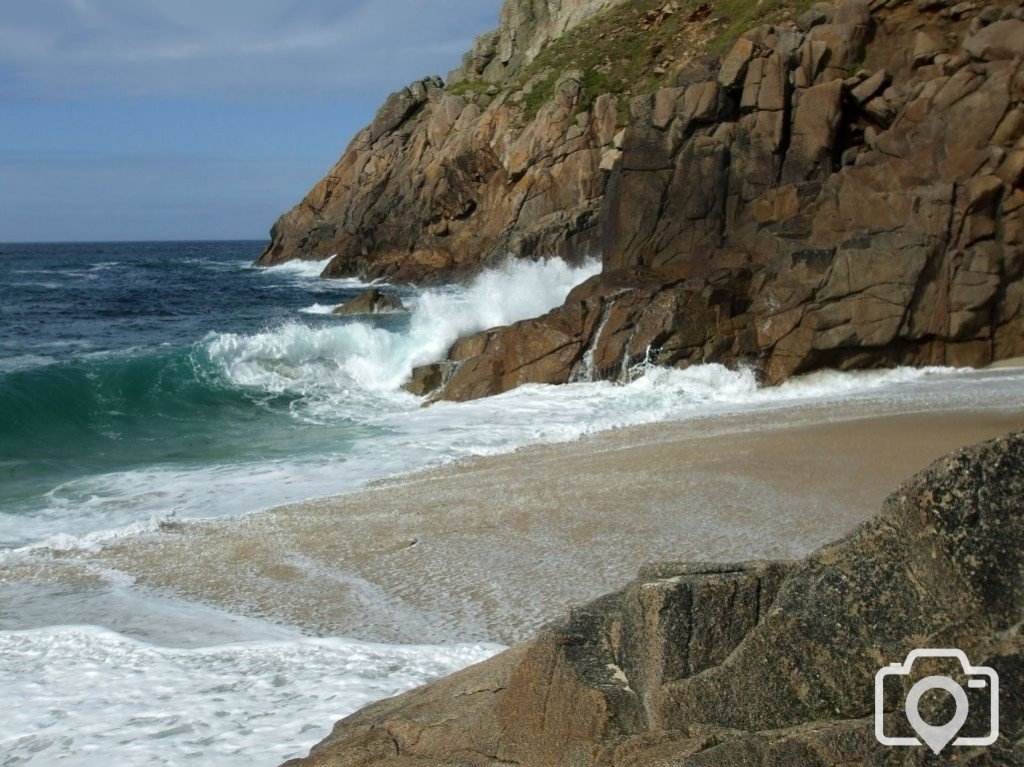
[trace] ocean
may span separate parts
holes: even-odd
[[[368,287],[355,280],[319,280],[322,263],[295,263],[272,269],[252,268],[263,242],[156,243],[0,245],[0,707],[10,713],[0,721],[0,765],[57,763],[75,765],[274,764],[307,751],[336,719],[360,706],[479,660],[502,648],[486,641],[410,646],[306,635],[297,629],[139,589],[115,571],[81,575],[106,584],[101,593],[63,576],[45,580],[62,553],[98,547],[184,520],[247,515],[276,505],[351,491],[376,480],[473,456],[506,453],[534,443],[566,442],[610,428],[755,410],[817,408],[852,399],[906,402],[907,409],[1019,406],[1019,378],[939,369],[817,373],[768,390],[758,386],[753,372],[710,365],[678,370],[636,369],[628,383],[583,382],[561,387],[529,386],[485,401],[430,406],[400,388],[414,366],[438,359],[459,336],[541,314],[560,304],[571,288],[599,270],[597,261],[573,268],[560,261],[510,262],[486,271],[466,285],[431,288],[396,287],[409,313],[339,318],[329,310]]]

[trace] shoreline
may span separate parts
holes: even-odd
[[[159,681],[163,716],[150,726],[165,753],[186,753],[200,736],[225,745],[225,762],[260,752],[273,764],[306,753],[337,718],[360,709],[362,718],[411,698],[390,696],[470,665],[530,636],[571,607],[624,587],[648,562],[797,559],[875,516],[882,500],[901,482],[948,450],[1024,427],[1024,372],[979,372],[827,397],[765,403],[723,415],[714,405],[698,417],[607,430],[572,441],[542,444],[377,481],[359,490],[237,517],[178,523],[106,542],[94,549],[35,550],[15,561],[0,562],[0,624],[12,700],[22,700],[24,743],[75,754],[88,743],[144,742],[136,710],[153,702],[149,690],[137,687],[140,672]],[[409,695],[430,696],[488,668],[507,669],[523,646]],[[63,682],[97,674],[109,696],[90,710],[72,708],[83,694]],[[22,672],[44,652],[56,681],[52,701],[35,699],[35,677]],[[202,704],[227,676],[230,688],[204,708]],[[83,726],[54,715],[70,707]],[[476,705],[481,698],[460,694],[458,699]]]
[[[243,517],[185,522],[107,542],[97,551],[38,552],[28,562],[0,567],[0,579],[45,586],[54,582],[88,591],[105,587],[97,573],[117,573],[134,588],[210,605],[231,613],[300,628],[306,634],[395,643],[517,642],[573,604],[586,601],[629,581],[643,563],[659,560],[795,559],[844,534],[876,513],[882,500],[903,480],[949,450],[1024,427],[1024,407],[930,410],[927,402],[854,401],[792,406],[608,430],[571,442],[529,446],[512,453],[465,459],[445,466],[381,480],[354,492],[282,506]]]

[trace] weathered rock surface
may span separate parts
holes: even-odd
[[[625,378],[639,361],[678,366],[704,362],[753,365],[769,384],[822,366],[843,369],[902,364],[980,365],[1024,352],[1024,72],[1020,52],[1023,11],[1017,3],[947,8],[945,3],[844,1],[828,21],[806,19],[806,33],[790,25],[757,28],[742,37],[717,67],[697,71],[682,85],[636,100],[600,215],[604,272],[573,292],[565,304],[544,317],[480,334],[473,355],[449,354],[454,370],[435,397],[466,399],[500,392],[526,382],[561,383],[580,378]]]
[[[314,767],[408,767],[432,765],[521,765],[525,767],[799,765],[803,766],[929,764],[1024,765],[1024,712],[1016,692],[1024,682],[1024,437],[1020,433],[951,454],[909,481],[887,500],[881,514],[846,538],[796,563],[660,564],[644,567],[634,584],[573,611],[529,643],[441,681],[369,707],[339,723],[309,757],[288,764]],[[999,741],[987,748],[950,748],[936,758],[924,748],[894,749],[877,744],[873,731],[874,675],[884,664],[903,661],[910,649],[959,646],[973,662],[996,669],[1002,689]],[[950,673],[954,668],[918,667],[886,694],[886,732],[901,735],[902,696],[924,673]],[[935,700],[921,710],[928,722],[950,718]],[[982,726],[980,707],[964,726]]]
[[[398,294],[381,292],[379,289],[373,288],[348,301],[333,310],[332,314],[337,315],[372,314],[401,312],[406,310],[404,304]]]
[[[499,29],[478,37],[471,51],[464,56],[462,67],[448,74],[449,83],[457,83],[467,78],[480,77],[486,82],[501,84],[532,61],[546,45],[601,11],[615,4],[621,0],[513,0],[502,5]]]
[[[525,107],[531,61],[568,31],[610,17],[625,6],[608,0],[506,0],[500,30],[481,38],[454,76],[463,89],[427,78],[392,96],[324,180],[276,224],[262,264],[335,255],[324,274],[427,283],[460,278],[507,257],[603,257],[603,271],[549,315],[466,339],[436,364],[443,375],[417,375],[416,391],[436,382],[435,398],[464,399],[498,393],[523,383],[626,378],[640,361],[680,367],[703,362],[752,365],[768,384],[821,367],[846,369],[903,364],[979,365],[1024,353],[1024,68],[1021,51],[1024,0],[995,0],[988,5],[909,0],[844,0],[838,7],[819,2],[792,20],[749,30],[721,56],[702,55],[701,42],[716,31],[713,3],[685,17],[678,49],[652,48],[651,72],[672,58],[671,86],[629,101],[623,94],[593,94],[595,77],[615,65],[610,59],[597,70],[548,73],[551,91],[533,115]],[[680,9],[672,2],[641,14],[629,28],[653,28]]]
[[[557,83],[553,97],[528,124],[522,124],[522,107],[509,103],[510,91],[494,89],[496,98],[472,88],[457,92],[437,78],[424,79],[389,97],[369,127],[360,132],[328,175],[294,208],[273,225],[271,244],[257,263],[269,266],[294,258],[318,260],[335,256],[323,273],[329,277],[354,276],[426,283],[465,276],[508,255],[555,255],[573,259],[596,254],[601,239],[596,224],[608,174],[600,168],[603,156],[612,148],[618,120],[616,99],[607,96],[589,104],[582,103],[581,73],[568,71]],[[506,81],[532,60],[545,44],[617,0],[506,0],[500,29],[481,38],[449,83],[470,79],[476,84]]]

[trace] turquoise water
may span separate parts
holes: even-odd
[[[188,470],[227,464],[258,463],[345,450],[355,440],[381,430],[343,417],[316,422],[293,417],[303,392],[240,386],[224,365],[211,358],[211,344],[218,335],[266,330],[292,321],[311,329],[338,326],[337,318],[302,312],[307,306],[338,304],[360,292],[357,284],[316,280],[317,264],[271,271],[250,268],[263,243],[216,243],[0,245],[0,262],[5,276],[0,286],[0,511],[7,516],[45,513],[54,506],[90,500],[96,488],[75,484],[76,480],[154,468]],[[391,329],[408,321],[400,315],[362,319]],[[25,537],[9,532],[0,546],[27,542]]]
[[[642,369],[625,385],[590,381],[559,387],[528,386],[484,401],[429,406],[400,388],[415,365],[440,359],[459,336],[542,314],[563,302],[570,289],[598,271],[596,261],[574,268],[561,261],[510,262],[483,272],[468,284],[425,289],[384,287],[400,293],[410,312],[392,315],[336,317],[329,310],[366,288],[358,282],[319,279],[322,264],[298,263],[267,270],[251,268],[261,242],[0,246],[0,550],[41,544],[58,547],[92,545],[96,539],[157,526],[169,519],[240,515],[283,503],[344,492],[373,480],[469,456],[506,452],[530,443],[564,441],[617,426],[795,405],[814,407],[853,397],[905,401],[905,407],[962,406],[998,407],[1021,402],[1019,380],[1009,373],[967,377],[950,371],[901,369],[850,374],[825,372],[769,389],[759,387],[753,372],[706,364],[684,370]]]
[[[557,387],[527,386],[488,400],[428,407],[400,387],[414,365],[438,359],[458,336],[544,313],[597,269],[596,263],[574,269],[559,261],[509,263],[485,272],[467,285],[400,291],[411,311],[404,315],[340,318],[326,312],[365,287],[357,283],[319,280],[319,264],[294,264],[268,271],[249,267],[262,243],[0,246],[0,708],[9,713],[0,733],[0,753],[25,764],[222,765],[274,764],[303,753],[328,732],[331,721],[372,701],[485,658],[501,648],[476,642],[444,646],[402,646],[304,637],[296,628],[274,625],[147,588],[121,573],[89,569],[99,583],[77,577],[78,560],[49,550],[93,546],[133,530],[148,530],[168,519],[239,515],[272,505],[346,490],[378,478],[468,456],[506,452],[529,443],[563,441],[617,426],[778,409],[780,423],[827,420],[838,402],[859,401],[871,413],[967,409],[1019,410],[1024,404],[1024,378],[1019,371],[896,370],[847,373],[823,372],[765,390],[751,371],[706,364],[683,370],[642,368],[626,383],[586,382]],[[345,519],[339,515],[337,535],[346,535]]]
[[[367,288],[358,282],[319,279],[323,264],[297,263],[267,270],[250,266],[264,244],[259,242],[1,245],[0,258],[4,278],[0,286],[0,549],[156,523],[169,517],[199,517],[240,514],[284,502],[341,491],[372,479],[465,455],[515,445],[523,429],[495,436],[486,417],[472,417],[461,429],[435,422],[427,434],[414,428],[421,402],[400,388],[414,365],[439,358],[459,335],[542,313],[561,302],[568,291],[597,267],[572,268],[559,261],[509,266],[484,276],[471,285],[422,291],[394,288],[414,310],[410,313],[351,317],[330,316],[330,309]]]

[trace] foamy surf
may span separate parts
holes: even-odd
[[[16,396],[23,402],[42,393],[40,410],[67,396],[52,427],[62,429],[77,408],[94,412],[96,399],[118,415],[85,424],[90,431],[44,433],[47,444],[79,445],[94,452],[123,449],[109,437],[137,431],[153,457],[141,464],[65,478],[28,506],[0,514],[0,550],[94,548],[113,538],[157,529],[165,520],[237,516],[287,503],[350,491],[372,481],[473,456],[508,452],[533,443],[570,441],[605,429],[752,409],[822,405],[851,397],[999,407],[1017,401],[1014,386],[993,378],[932,368],[843,373],[821,372],[771,388],[759,387],[753,372],[703,364],[685,370],[641,368],[628,384],[578,383],[560,387],[529,386],[486,400],[421,408],[421,401],[401,388],[414,366],[440,358],[459,336],[541,314],[560,304],[572,288],[600,270],[596,261],[573,267],[560,260],[514,261],[484,272],[466,286],[420,290],[406,297],[409,314],[362,318],[289,320],[255,333],[212,333],[188,350],[172,350],[163,357],[108,355],[80,369],[57,366],[46,380],[25,380]],[[313,263],[291,265],[296,278],[318,283]],[[40,423],[16,421],[25,442],[38,438]],[[264,272],[250,273],[257,282],[267,279]]]
[[[305,307],[299,310],[301,313],[311,315],[330,315],[338,305],[314,303],[313,305]]]
[[[346,434],[363,428],[365,435],[313,457],[184,469],[156,468],[90,477],[63,485],[52,494],[46,513],[29,517],[0,515],[0,536],[21,536],[24,544],[12,553],[39,548],[92,550],[114,539],[158,529],[169,520],[242,515],[274,506],[354,490],[372,481],[475,456],[502,454],[534,444],[567,442],[611,429],[667,421],[708,418],[738,413],[799,407],[827,419],[832,405],[858,401],[871,404],[877,411],[910,412],[925,410],[1011,409],[1020,407],[1022,375],[1019,371],[952,371],[942,368],[900,369],[851,373],[823,372],[792,380],[778,387],[760,387],[751,371],[731,370],[719,365],[701,365],[682,370],[652,368],[625,386],[606,382],[560,386],[531,385],[491,398],[464,403],[439,403],[424,410],[410,394],[391,393],[390,408],[378,399],[375,414],[364,404],[362,427],[346,425]],[[353,401],[341,394],[317,400],[317,410],[353,408]]]
[[[72,764],[78,767],[135,767],[191,763],[229,767],[233,765],[273,765],[302,754],[328,733],[331,722],[366,705],[480,661],[503,649],[498,645],[472,644],[445,647],[385,645],[333,639],[297,638],[289,641],[251,642],[190,649],[170,648],[141,642],[102,628],[80,626],[0,632],[0,688],[3,692],[4,713],[0,744],[5,764]]]
[[[512,261],[478,275],[468,286],[427,289],[410,298],[411,314],[403,330],[389,330],[371,322],[339,322],[333,325],[313,328],[296,322],[264,332],[250,335],[216,334],[208,339],[207,347],[210,357],[233,383],[243,387],[254,387],[276,392],[293,391],[306,395],[316,392],[350,394],[354,391],[386,396],[398,392],[415,366],[439,359],[457,339],[476,332],[544,314],[562,303],[571,289],[601,270],[596,260],[574,268],[558,258],[534,262]],[[325,305],[319,303],[305,309],[307,313],[324,314]]]
[[[87,549],[108,555],[120,538],[141,538],[190,518],[243,515],[280,504],[344,492],[376,480],[469,457],[509,452],[525,445],[568,441],[616,427],[793,406],[828,413],[837,401],[869,401],[874,412],[937,408],[1020,408],[1021,374],[902,370],[852,374],[822,373],[763,390],[750,371],[700,365],[684,371],[644,368],[628,384],[580,383],[562,387],[528,386],[488,400],[420,409],[421,401],[400,389],[413,366],[438,359],[458,336],[545,313],[599,268],[596,262],[573,268],[560,261],[510,263],[484,273],[467,286],[401,291],[410,313],[385,317],[332,318],[321,315],[367,286],[358,280],[320,281],[323,262],[295,262],[269,271],[241,267],[243,254],[225,246],[117,246],[123,268],[91,270],[90,290],[25,291],[17,316],[29,316],[51,336],[5,349],[10,372],[0,367],[0,552],[1,581],[0,690],[4,713],[0,749],[7,761],[42,765],[275,764],[306,751],[336,719],[372,701],[484,658],[498,649],[495,645],[415,646],[304,639],[286,626],[263,624],[137,587],[129,576],[84,564],[89,557],[52,556],[42,549]],[[296,571],[351,584],[351,574],[309,559]],[[369,581],[357,583],[372,610],[394,615],[396,610]],[[433,642],[494,636],[450,629]],[[65,254],[41,252],[25,260],[67,262]],[[82,246],[70,261],[95,259],[94,246]],[[55,356],[52,364],[24,357],[44,349]],[[146,285],[144,302],[122,299]],[[76,351],[50,348],[55,343],[82,344]],[[216,540],[214,558],[223,558],[224,540]],[[92,324],[61,319],[91,316]]]

